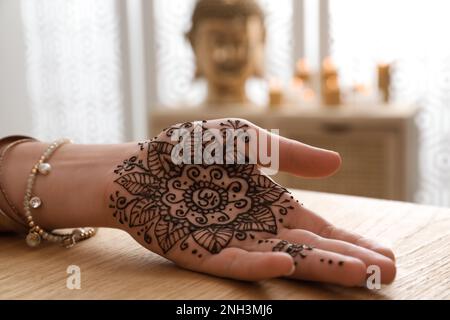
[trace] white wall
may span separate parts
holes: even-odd
[[[25,69],[25,50],[22,29],[20,2],[19,0],[0,0],[0,137],[12,134],[31,134],[31,116],[28,110]]]

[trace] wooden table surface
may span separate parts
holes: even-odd
[[[218,278],[181,269],[165,259],[142,248],[128,234],[117,230],[101,229],[95,238],[68,250],[52,245],[46,245],[37,250],[29,249],[22,238],[0,235],[0,298],[11,299],[417,299],[450,299],[450,209],[381,200],[302,191],[296,191],[298,198],[309,208],[321,214],[337,225],[377,239],[382,239],[393,247],[397,256],[398,272],[396,282],[377,291],[360,288],[348,288],[282,279],[274,279],[257,283],[250,283]],[[81,290],[70,290],[66,288],[67,268],[70,264],[81,267]]]

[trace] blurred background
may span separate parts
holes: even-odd
[[[450,207],[450,18],[450,2],[445,0],[133,0],[0,0],[0,136],[19,133],[32,135],[45,140],[66,136],[80,143],[112,143],[148,138],[170,124],[184,121],[232,116],[246,118],[267,129],[280,129],[280,134],[308,143],[340,152],[343,158],[343,169],[334,177],[324,180],[305,180],[281,174],[274,178],[289,187],[408,201]]]

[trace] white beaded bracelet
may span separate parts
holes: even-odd
[[[42,239],[52,242],[59,243],[67,248],[71,247],[78,242],[89,238],[95,235],[96,231],[94,228],[82,228],[74,229],[71,233],[63,234],[52,232],[48,232],[44,230],[35,223],[32,214],[32,209],[35,210],[41,207],[42,201],[39,197],[33,194],[33,188],[36,177],[39,174],[46,176],[51,172],[52,168],[50,164],[46,162],[57,149],[64,144],[72,142],[68,139],[60,139],[51,144],[42,155],[37,163],[33,167],[27,181],[27,186],[24,199],[24,208],[26,223],[30,229],[26,237],[26,243],[31,247],[36,247],[41,243]]]

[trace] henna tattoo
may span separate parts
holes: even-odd
[[[238,119],[236,120],[232,120],[229,119],[225,122],[221,122],[220,125],[225,128],[228,128],[236,130],[241,129],[247,129],[249,126]]]
[[[329,265],[333,265],[334,261],[332,259],[328,259],[328,263]],[[344,261],[339,261],[338,264],[338,266],[342,266],[344,265]],[[320,262],[323,263],[325,262],[325,259],[324,258],[320,258]]]
[[[241,241],[256,237],[250,232],[264,232],[277,235],[277,217],[280,224],[284,221],[278,215],[285,216],[292,207],[289,199],[281,199],[288,191],[260,173],[256,166],[251,164],[214,164],[208,165],[174,164],[171,158],[173,144],[155,138],[138,144],[139,154],[123,161],[113,172],[118,176],[115,182],[121,189],[110,196],[111,203],[110,208],[114,209],[114,215],[120,223],[139,230],[138,235],[144,234],[144,240],[150,244],[154,239],[165,254],[177,245],[179,249],[186,250],[190,243],[195,243],[212,254],[216,254],[229,245],[233,239]],[[165,129],[162,134],[168,137],[172,137],[176,129],[189,129],[193,131],[195,127],[193,123],[188,122]],[[223,129],[245,129],[249,126],[239,120],[229,120],[220,124]],[[288,254],[301,256],[304,249],[311,250],[306,246],[290,245]],[[191,254],[202,257],[197,248],[192,248]],[[206,121],[202,121],[200,125],[205,129]]]
[[[313,250],[313,247],[304,244],[298,245],[300,244],[292,244],[285,240],[283,240],[278,243],[271,250],[275,252],[280,251],[285,252],[292,256],[294,258],[298,256],[302,258],[302,259],[307,257],[307,256],[304,252],[304,250],[310,251]]]

